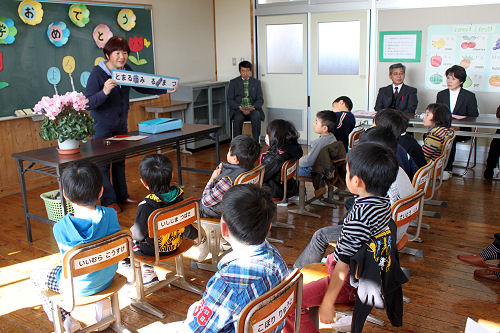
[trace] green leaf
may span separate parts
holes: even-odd
[[[143,65],[147,63],[147,60],[143,58],[139,60],[137,64],[136,62],[136,65]]]
[[[0,82],[0,89],[2,89],[10,85],[6,82]]]
[[[131,55],[130,54],[128,58],[133,64],[138,65],[139,65],[138,62],[137,58],[135,56]]]

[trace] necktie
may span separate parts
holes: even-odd
[[[398,87],[395,87],[394,95],[395,99],[397,98],[398,94]]]

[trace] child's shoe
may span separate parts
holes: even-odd
[[[143,284],[146,288],[146,286],[150,286],[158,282],[159,281],[156,274],[154,270],[151,266],[147,265],[143,265],[142,268],[142,274]]]
[[[287,207],[289,204],[288,199],[285,199],[285,201],[278,203],[277,204],[278,207]]]
[[[331,324],[331,327],[337,332],[350,332],[351,330],[352,315],[348,315],[340,318],[335,322]]]
[[[68,333],[73,333],[81,329],[82,329],[81,324],[70,315],[68,315],[65,319],[63,323],[63,327],[65,332]]]
[[[96,321],[98,322],[112,314],[111,302],[109,298],[103,300],[96,303],[95,302],[96,317]],[[108,328],[109,324],[108,325],[98,329],[98,331],[102,331]]]
[[[443,171],[442,176],[442,180],[445,181],[449,180],[452,176],[452,172],[447,171]]]
[[[210,249],[209,248],[208,241],[206,236],[203,236],[199,245],[198,246],[199,254],[198,258],[198,262],[203,262],[208,255]]]

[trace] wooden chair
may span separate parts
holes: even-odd
[[[121,230],[121,231],[96,241],[73,247],[65,253],[62,262],[64,278],[68,281],[69,288],[68,292],[61,294],[48,289],[41,292],[52,301],[53,309],[53,315],[54,329],[56,333],[62,333],[64,331],[60,309],[61,307],[70,312],[77,307],[99,302],[107,298],[111,299],[112,314],[104,318],[100,321],[77,332],[90,332],[104,327],[111,324],[111,328],[117,332],[131,332],[121,325],[120,309],[118,297],[118,291],[127,283],[127,279],[123,276],[116,273],[110,285],[102,291],[93,295],[87,296],[75,296],[74,279],[85,274],[94,272],[117,263],[126,258],[134,259],[133,247],[131,234],[129,230]]]
[[[278,285],[258,298],[248,303],[242,311],[236,325],[236,333],[249,333],[256,332],[263,333],[272,331],[287,319],[288,315],[295,310],[295,321],[294,332],[298,333],[300,326],[300,312],[302,300],[302,273],[296,268]]]
[[[392,211],[392,217],[396,224],[398,229],[397,231],[399,240],[397,244],[398,251],[422,258],[424,255],[422,250],[407,248],[406,245],[410,239],[406,230],[410,224],[411,221],[418,221],[422,219],[423,208],[424,190],[418,188],[417,192],[405,198],[402,198],[393,204],[391,209]],[[404,229],[402,237],[399,237],[401,229]],[[419,232],[419,226],[417,226],[417,232]],[[409,235],[414,239],[416,237]]]
[[[350,149],[354,147],[359,141],[359,139],[362,133],[364,133],[365,129],[362,127],[355,130],[354,130],[349,134],[348,145],[348,149]]]
[[[201,262],[193,262],[192,264],[197,268],[217,272],[217,265],[220,259],[220,241],[222,237],[220,225],[220,219],[208,218],[201,218],[200,223],[201,227],[205,230],[211,255],[212,262],[209,264]],[[262,185],[264,177],[265,169],[263,165],[258,165],[257,167],[241,174],[237,177],[233,185],[244,184],[257,184]]]
[[[281,200],[276,201],[276,203],[281,203],[287,201],[287,181],[293,178],[297,181],[298,167],[298,160],[287,160],[282,166],[281,170],[281,174],[280,181],[283,186],[283,196]],[[291,224],[282,223],[277,221],[273,221],[272,226],[275,227],[279,227],[293,229],[296,227]]]
[[[189,198],[177,204],[156,210],[151,213],[148,220],[148,224],[149,236],[154,240],[155,256],[144,256],[136,254],[134,264],[136,275],[136,279],[137,299],[133,300],[132,305],[161,318],[165,318],[165,314],[154,307],[145,300],[146,296],[168,285],[173,285],[183,289],[189,291],[202,295],[203,291],[185,280],[183,261],[183,253],[190,249],[193,245],[194,241],[190,239],[184,238],[181,244],[174,253],[167,255],[159,255],[158,237],[164,235],[174,232],[189,225],[198,224],[199,218],[198,198]],[[166,268],[161,265],[170,260],[175,260],[176,270],[175,274],[165,278],[155,285],[145,289],[143,283],[141,271],[141,264],[145,264],[153,266],[156,271],[171,272]],[[200,242],[200,233],[197,241]]]
[[[321,263],[313,263],[306,266],[301,269],[301,273],[303,274],[304,285],[311,282],[318,280],[325,277],[329,276],[328,269],[325,264]],[[335,309],[338,315],[352,315],[353,309],[354,304],[335,304]],[[319,307],[313,307],[309,309],[311,318],[315,323],[316,327],[319,328],[319,315],[318,313]],[[369,314],[366,320],[380,326],[384,326],[385,322]]]
[[[419,190],[423,190],[424,194],[427,193],[427,189],[429,185],[434,171],[435,161],[430,161],[428,164],[420,168],[415,174],[412,183],[416,193]],[[429,225],[422,222],[422,214],[417,221],[411,221],[410,226],[418,228],[415,235],[408,240],[412,241],[423,242],[419,236],[421,228],[430,229]]]

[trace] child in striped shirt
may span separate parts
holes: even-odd
[[[454,132],[450,127],[451,125],[451,113],[448,107],[444,104],[432,103],[426,109],[423,120],[425,126],[429,127],[430,129],[424,136],[424,144],[422,147],[423,152],[427,162],[433,161],[441,155],[443,146],[446,137]]]
[[[349,268],[350,260],[369,239],[383,231],[388,230],[391,219],[391,207],[390,200],[386,195],[391,185],[395,181],[399,166],[395,153],[388,148],[376,143],[367,142],[359,144],[348,152],[347,156],[346,177],[346,184],[351,193],[358,195],[353,206],[345,218],[340,237],[333,253],[329,255],[326,262],[330,275],[319,280],[304,285],[303,289],[300,328],[300,333],[318,333],[317,329],[309,314],[309,308],[320,305],[319,318],[322,323],[329,324],[335,321],[335,303],[350,303],[355,301],[354,289],[349,285]],[[287,333],[292,332],[293,317],[289,316],[285,329]]]

